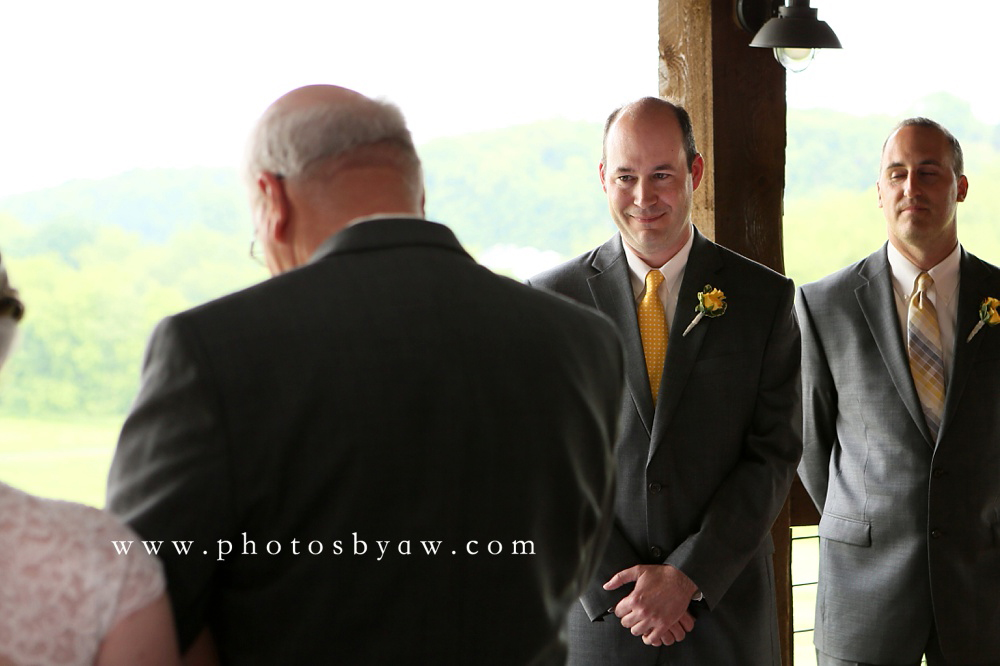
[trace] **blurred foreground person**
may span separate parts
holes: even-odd
[[[255,239],[274,278],[161,322],[149,343],[139,395],[124,426],[108,483],[109,506],[146,538],[160,541],[182,646],[209,627],[223,664],[315,664],[560,664],[566,659],[562,631],[568,609],[590,576],[610,524],[614,472],[611,454],[623,384],[622,353],[613,325],[593,311],[495,275],[473,261],[448,228],[422,219],[424,194],[420,163],[399,109],[337,86],[309,86],[285,94],[264,113],[251,139],[246,174],[251,191]]]
[[[0,482],[0,666],[132,666],[139,664],[170,666],[180,663],[160,563],[138,544],[122,554],[119,548],[137,537],[110,516],[89,506],[34,497]],[[8,284],[7,273],[0,257],[0,367],[6,360],[24,309],[16,291]]]

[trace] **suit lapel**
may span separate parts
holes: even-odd
[[[952,359],[952,369],[947,387],[945,404],[940,433],[944,433],[949,425],[959,404],[968,378],[975,368],[974,363],[978,349],[985,337],[983,329],[970,341],[966,341],[973,328],[979,320],[978,313],[979,307],[984,298],[990,295],[987,291],[986,279],[988,273],[977,259],[966,253],[963,248],[960,266],[959,298],[955,334],[955,347]]]
[[[693,229],[694,238],[686,266],[671,327],[666,359],[652,430],[653,435],[648,458],[652,458],[675,411],[697,358],[705,336],[709,328],[708,320],[704,320],[686,336],[682,335],[694,317],[695,295],[708,284],[715,284],[723,264],[717,248],[696,229]]]
[[[911,417],[920,430],[929,446],[934,446],[914,385],[900,327],[886,250],[884,247],[869,257],[859,271],[865,282],[855,290],[856,296],[894,385]]]
[[[628,266],[619,234],[601,246],[591,266],[599,272],[587,280],[597,308],[618,323],[625,350],[627,384],[636,408],[647,433],[651,432],[653,417],[653,405],[645,365],[641,338],[638,327],[635,300]]]

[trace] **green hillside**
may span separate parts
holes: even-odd
[[[0,417],[112,416],[124,413],[135,393],[144,341],[160,317],[261,280],[267,274],[246,256],[251,225],[241,183],[233,169],[138,170],[97,181],[78,181],[41,191],[0,200],[0,246],[28,306],[20,347],[0,379]],[[597,124],[556,120],[432,141],[419,148],[425,163],[429,218],[449,224],[475,254],[496,260],[498,270],[513,270],[498,258],[505,251],[527,253],[539,266],[574,256],[607,239],[614,232],[598,177],[601,129]],[[874,184],[882,141],[896,119],[878,116],[858,117],[821,110],[789,112],[784,232],[787,273],[799,283],[814,280],[870,253],[885,241],[884,221],[876,203]],[[1000,128],[977,122],[963,101],[940,95],[926,99],[921,110],[955,128],[965,147],[970,186],[968,201],[959,207],[960,233],[966,247],[994,263],[1000,263],[1000,238],[993,218],[1000,196],[990,185],[1000,174]]]

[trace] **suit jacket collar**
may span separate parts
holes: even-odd
[[[626,378],[633,402],[644,426],[653,439],[649,456],[654,452],[659,440],[654,434],[662,432],[671,419],[698,355],[707,327],[698,325],[686,337],[682,334],[694,315],[694,295],[713,280],[723,265],[717,246],[693,228],[694,237],[680,289],[678,303],[670,329],[670,336],[658,403],[655,412],[649,387],[629,270],[620,235],[616,235],[598,249],[591,266],[597,272],[588,282],[597,307],[619,323],[627,358]]]
[[[920,430],[929,446],[934,446],[914,385],[907,353],[899,323],[892,283],[892,276],[887,254],[887,248],[884,244],[880,249],[871,255],[860,264],[858,271],[863,283],[855,291],[860,307],[895,387],[912,419]]]
[[[447,226],[417,218],[378,218],[349,226],[327,238],[314,252],[308,263],[316,262],[337,254],[415,245],[434,246],[461,253],[472,259],[462,247],[454,233]]]
[[[980,305],[987,296],[992,296],[988,278],[990,273],[979,259],[967,253],[963,247],[960,264],[959,298],[955,334],[955,347],[953,355],[953,365],[947,388],[944,410],[940,432],[946,432],[960,403],[968,378],[976,370],[975,363],[977,352],[985,337],[982,330],[971,341],[967,341],[968,336],[979,320],[978,313]]]
[[[856,296],[894,384],[913,420],[923,434],[929,446],[937,446],[927,427],[913,382],[906,349],[896,310],[886,245],[859,264],[858,272],[864,283],[856,289]],[[968,377],[974,370],[974,358],[981,342],[978,336],[971,341],[965,341],[978,319],[977,314],[980,303],[986,297],[988,272],[980,261],[963,249],[960,262],[960,276],[959,297],[952,368],[946,390],[946,400],[938,440],[945,434],[960,401]]]
[[[626,382],[634,404],[647,433],[651,432],[653,421],[653,405],[645,366],[641,338],[638,327],[635,302],[627,260],[620,235],[616,234],[598,249],[591,264],[596,273],[587,280],[597,308],[618,322],[626,357]]]
[[[666,359],[653,426],[654,436],[650,446],[649,459],[653,457],[673,417],[692,370],[699,357],[699,353],[706,334],[710,327],[705,320],[684,336],[684,332],[695,316],[696,295],[708,284],[718,285],[719,274],[723,271],[724,265],[718,246],[710,241],[695,228],[693,242],[678,296],[678,302],[671,326]]]

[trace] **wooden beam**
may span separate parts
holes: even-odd
[[[694,223],[708,238],[783,273],[782,224],[786,129],[785,72],[768,49],[749,48],[751,35],[742,30],[735,18],[736,0],[659,0],[659,96],[683,105],[691,115],[699,150],[706,159],[706,173],[692,203]],[[792,665],[792,649],[790,505],[787,501],[772,530],[776,550],[774,558],[783,664]]]
[[[818,525],[820,518],[820,514],[799,478],[797,477],[791,490],[790,502],[791,517],[790,515],[791,526],[807,526]]]
[[[695,197],[693,216],[697,227],[710,238],[776,270],[783,271],[781,226],[786,132],[785,73],[768,49],[749,48],[750,37],[735,21],[735,0],[659,0],[659,96],[684,105],[692,116],[699,150],[706,158],[706,175]]]

